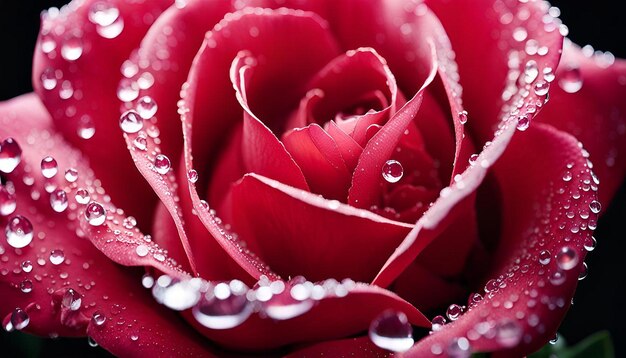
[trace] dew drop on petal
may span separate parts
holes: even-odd
[[[78,171],[74,168],[70,168],[65,171],[65,175],[64,175],[67,182],[71,183],[75,182],[78,178]]]
[[[527,83],[531,83],[538,77],[539,73],[538,65],[537,65],[536,61],[532,60],[531,60],[526,63],[523,74],[524,76],[524,81]]]
[[[154,167],[156,171],[160,174],[164,175],[165,174],[170,170],[171,164],[171,163],[168,157],[162,154],[158,154],[155,158],[154,163]]]
[[[104,38],[109,39],[113,39],[120,35],[124,28],[124,20],[120,17],[109,25],[103,26],[96,26],[96,32]]]
[[[65,211],[68,206],[68,200],[67,195],[65,191],[60,189],[55,191],[50,194],[50,202],[52,209],[56,212],[61,213],[61,212]]]
[[[591,202],[590,201],[589,207],[592,212],[596,214],[600,212],[601,210],[601,203],[595,200]]]
[[[570,270],[575,267],[578,263],[579,259],[576,250],[569,246],[565,246],[556,254],[556,262],[559,267],[563,270]]]
[[[90,21],[95,24],[101,26],[106,26],[110,25],[117,20],[120,14],[119,9],[112,4],[106,1],[97,1],[91,5],[88,15]]]
[[[377,346],[384,349],[395,352],[405,352],[413,346],[414,340],[412,336],[413,330],[406,315],[402,312],[391,310],[387,310],[382,313],[371,322],[369,329],[369,339]]]
[[[41,172],[44,177],[49,179],[54,177],[57,174],[58,170],[57,162],[54,158],[50,156],[47,156],[42,159],[41,164]]]
[[[180,311],[186,310],[194,306],[200,299],[201,294],[200,289],[203,285],[202,280],[198,278],[183,280],[172,278],[166,275],[164,275],[157,279],[156,283],[152,288],[152,294],[158,302],[173,310]]]
[[[530,120],[528,116],[524,115],[520,115],[517,119],[517,123],[516,128],[521,131],[524,131],[528,129],[530,125]]]
[[[105,222],[106,218],[106,210],[102,205],[97,202],[90,202],[87,206],[84,213],[85,217],[90,225],[95,226],[100,226]]]
[[[4,141],[0,142],[0,171],[9,174],[17,167],[21,160],[22,151],[18,143],[12,138],[6,138]]]
[[[149,250],[148,246],[141,244],[138,246],[137,246],[135,250],[137,255],[140,257],[144,257],[148,255],[149,251]]]
[[[10,323],[13,329],[17,330],[21,330],[27,327],[30,321],[30,318],[28,314],[23,310],[19,308],[16,308],[12,313],[10,319]]]
[[[64,294],[61,301],[62,306],[72,311],[76,311],[80,309],[82,303],[82,299],[80,294],[70,287]]]
[[[465,124],[467,122],[468,118],[468,112],[464,110],[460,112],[459,111],[458,116],[459,121],[461,124]]]
[[[139,135],[133,140],[133,144],[135,147],[136,148],[142,151],[145,151],[147,148],[147,139],[143,136]]]
[[[144,119],[150,119],[156,114],[158,107],[157,103],[149,96],[142,96],[138,101],[136,106],[136,110],[140,117]]]
[[[21,263],[21,267],[23,271],[27,273],[31,272],[33,267],[31,261],[27,260]]]
[[[143,128],[143,120],[141,116],[134,110],[130,110],[125,112],[120,116],[119,123],[120,127],[124,132],[129,134],[136,133]]]
[[[88,203],[90,199],[90,196],[87,190],[81,188],[76,191],[75,198],[76,202],[83,205]]]
[[[21,292],[25,293],[29,293],[32,291],[33,287],[33,283],[31,280],[27,279],[20,283],[20,288]]]
[[[65,60],[70,61],[74,61],[80,58],[83,53],[83,42],[81,38],[74,35],[70,35],[64,39],[62,43],[61,50],[61,55]]]
[[[57,249],[50,251],[49,261],[54,265],[59,265],[65,261],[65,255],[63,251],[64,250]]]
[[[546,250],[542,250],[539,254],[539,262],[540,264],[545,265],[549,264],[549,263],[551,259],[551,255],[550,251]]]
[[[390,183],[395,183],[399,181],[402,177],[404,173],[403,171],[403,167],[401,163],[395,160],[388,160],[383,166],[382,171],[382,175],[385,180]]]
[[[586,263],[584,262],[583,262],[581,270],[579,273],[578,280],[582,280],[586,278],[588,274],[588,267]]]
[[[581,89],[583,85],[583,81],[581,73],[579,67],[569,67],[562,72],[558,82],[560,87],[567,93],[576,93]]]
[[[192,183],[196,183],[198,179],[198,174],[196,170],[194,169],[192,169],[188,171],[187,175],[188,181]]]
[[[139,88],[136,82],[126,78],[123,78],[120,82],[117,89],[117,96],[120,101],[125,102],[130,102],[134,100],[138,97],[139,92]]]
[[[441,330],[446,323],[446,319],[442,316],[440,315],[436,315],[431,322],[431,330],[434,332]]]
[[[451,304],[448,308],[446,312],[446,315],[450,321],[454,321],[458,319],[461,315],[463,312],[463,308],[460,306],[456,304]]]
[[[27,218],[20,215],[14,215],[7,223],[5,231],[7,243],[14,248],[22,248],[30,244],[33,238],[33,227],[31,223]]]
[[[5,186],[0,185],[0,216],[7,216],[13,213],[17,207],[17,203],[15,195],[8,190]]]
[[[536,95],[541,96],[548,94],[550,86],[548,82],[540,80],[535,83],[534,87],[534,91]]]
[[[597,245],[597,241],[594,236],[589,236],[585,239],[584,244],[584,249],[589,252],[593,251]]]
[[[95,340],[95,339],[90,336],[87,336],[87,341],[89,346],[92,347],[98,347],[98,343]]]
[[[86,140],[91,138],[95,135],[96,129],[93,121],[89,115],[83,115],[80,119],[77,128],[77,135],[81,138]]]
[[[43,88],[47,90],[51,90],[55,88],[57,84],[57,80],[54,69],[49,67],[44,70],[40,76],[40,81]]]
[[[99,311],[95,311],[92,315],[91,322],[96,326],[102,326],[106,321],[106,317],[103,313]]]
[[[249,289],[242,281],[234,280],[229,283],[222,282],[218,284],[203,295],[198,303],[193,307],[192,312],[195,319],[202,325],[211,329],[229,329],[237,326],[244,322],[250,315],[253,311],[253,306],[246,296]]]

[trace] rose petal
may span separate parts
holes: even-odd
[[[229,71],[232,61],[241,49],[246,49],[257,56],[257,60],[262,60],[261,56],[283,56],[285,48],[279,51],[277,47],[294,41],[294,34],[311,39],[306,58],[292,66],[285,66],[298,72],[280,71],[281,78],[299,78],[304,80],[305,73],[311,73],[338,53],[337,49],[320,19],[310,13],[282,9],[274,11],[268,10],[259,10],[255,13],[248,9],[230,16],[209,33],[191,69],[189,77],[189,86],[183,89],[184,101],[181,109],[185,144],[185,162],[187,171],[197,168],[211,168],[214,164],[215,151],[219,148],[222,137],[238,123],[241,113],[235,97],[230,97],[224,89],[230,88]],[[257,278],[263,274],[274,277],[275,275],[247,250],[240,247],[236,241],[225,236],[216,219],[202,205],[194,184],[189,182],[191,201],[202,222],[224,250],[240,264],[252,278]],[[250,108],[256,111],[256,105],[260,106],[263,120],[271,118],[271,109],[263,109],[262,104],[253,101]],[[281,61],[267,61],[269,66],[284,66]],[[269,70],[258,72],[262,80],[264,75],[275,72]],[[286,93],[298,93],[290,90],[285,92],[279,91],[274,94],[282,96]],[[245,91],[248,93],[256,93],[253,87]],[[254,31],[250,33],[252,26],[258,30],[258,34]],[[258,121],[249,121],[249,123],[258,125]],[[234,36],[235,32],[242,33],[242,36]],[[192,120],[194,136],[192,144]],[[273,40],[265,41],[267,35]],[[293,54],[289,54],[288,58],[294,59]],[[270,103],[285,103],[281,100]],[[234,34],[230,37],[226,37],[226,33]],[[316,46],[312,52],[310,46]]]
[[[500,351],[501,356],[522,356],[538,349],[553,337],[570,304],[586,252],[583,248],[584,243],[591,238],[592,230],[598,215],[590,211],[589,205],[597,198],[596,191],[580,191],[579,187],[591,178],[591,172],[576,139],[547,125],[535,124],[526,134],[514,138],[503,158],[494,168],[503,196],[502,218],[503,222],[502,238],[495,256],[498,260],[493,277],[498,279],[495,283],[488,282],[485,289],[489,291],[483,300],[453,323],[445,325],[443,329],[418,342],[406,355],[416,357],[428,354],[433,348],[446,350],[454,338],[467,337],[474,351]],[[522,181],[518,176],[518,170],[531,167],[533,171],[526,171]],[[563,174],[571,171],[573,178],[568,181],[563,180]],[[582,217],[577,214],[570,220],[567,215],[569,211],[576,213],[586,213]],[[550,263],[542,264],[543,250]]]
[[[327,356],[332,357],[339,357],[355,355],[359,357],[368,358],[368,357],[375,358],[390,357],[391,353],[380,348],[374,345],[368,337],[357,337],[359,338],[354,338],[323,342],[314,344],[303,348],[297,349],[293,352],[285,356],[287,358],[294,358],[299,357],[301,358]]]
[[[189,321],[203,334],[224,347],[247,351],[257,351],[270,349],[292,344],[336,339],[352,335],[366,330],[373,319],[386,309],[393,309],[405,313],[411,324],[422,327],[430,326],[430,321],[411,305],[394,294],[378,287],[350,281],[351,285],[346,285],[335,293],[316,301],[314,306],[308,311],[291,319],[281,320],[274,320],[254,314],[239,326],[226,330],[210,330],[197,323],[192,317],[188,317]],[[326,287],[339,286],[335,280],[333,284]]]
[[[586,57],[577,46],[567,41],[564,47],[564,54],[556,74],[556,78],[551,84],[550,101],[538,119],[542,122],[550,124],[573,135],[582,142],[591,155],[594,171],[602,185],[599,192],[600,202],[608,204],[626,174],[626,138],[626,122],[624,116],[626,109],[624,99],[626,95],[626,62],[619,59],[607,67],[606,58],[601,55]],[[563,89],[567,87],[570,92],[577,90],[572,94]],[[576,90],[578,83],[583,86]]]
[[[43,101],[53,118],[58,131],[63,134],[67,141],[82,151],[91,161],[97,176],[108,189],[115,202],[137,217],[142,224],[150,225],[151,213],[146,207],[152,207],[154,196],[134,168],[132,161],[128,158],[117,120],[119,116],[119,103],[116,95],[120,78],[119,71],[123,62],[138,44],[152,23],[172,1],[163,0],[134,3],[122,1],[113,1],[106,3],[118,10],[119,16],[111,25],[102,26],[88,20],[102,3],[94,0],[71,2],[57,14],[50,12],[43,16],[42,27],[34,56],[33,75],[33,84],[37,93]],[[92,138],[86,141],[79,136],[78,131],[86,128],[96,128]],[[119,173],[124,173],[124,181],[119,180]],[[116,36],[112,36],[122,26],[122,31]],[[133,192],[132,196],[128,195],[129,190]],[[54,49],[48,50],[54,43]]]
[[[301,275],[314,280],[329,277],[340,279],[347,278],[363,281],[370,281],[393,250],[410,230],[412,226],[386,219],[370,212],[352,207],[335,200],[327,200],[314,194],[285,185],[277,181],[255,174],[248,174],[232,188],[232,226],[243,240],[278,273],[285,277]],[[262,220],[250,220],[261,215]]]
[[[10,136],[16,139],[22,148],[22,162],[7,178],[15,190],[18,205],[15,213],[29,218],[34,230],[34,239],[28,246],[18,249],[8,246],[5,241],[0,244],[0,289],[3,323],[7,323],[14,309],[20,308],[28,314],[30,320],[24,331],[40,335],[84,336],[89,335],[104,348],[117,355],[170,355],[182,353],[192,355],[209,355],[209,351],[172,313],[159,307],[141,286],[141,272],[135,269],[121,267],[102,254],[90,241],[99,246],[99,240],[89,236],[89,231],[81,231],[78,221],[84,220],[81,206],[71,199],[67,208],[61,214],[52,210],[46,187],[53,185],[67,190],[68,196],[73,197],[76,187],[94,182],[93,173],[79,153],[68,145],[52,128],[52,121],[38,98],[33,93],[0,104],[0,138]],[[184,275],[150,256],[137,256],[134,239],[142,239],[137,229],[124,229],[128,242],[107,232],[102,246],[106,254],[116,258],[117,262],[132,265],[150,265],[171,275],[180,277]],[[46,154],[55,157],[60,172],[52,179],[45,179],[38,168],[41,160]],[[78,179],[71,185],[61,174],[68,168],[78,169]],[[102,227],[117,228],[114,220],[119,220],[120,229],[124,218],[120,212],[108,211],[113,218]],[[97,311],[107,318],[102,326],[93,324],[92,316]],[[101,187],[91,183],[92,196],[105,195]],[[70,288],[75,291],[74,300],[63,301],[65,295],[71,299]],[[4,228],[9,218],[0,217],[0,223]],[[154,244],[145,242],[148,249],[154,249]],[[110,209],[111,205],[101,201]]]

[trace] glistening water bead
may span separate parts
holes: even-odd
[[[382,171],[382,175],[385,180],[390,183],[395,183],[399,181],[402,177],[404,172],[403,171],[403,167],[401,163],[395,160],[388,160],[383,166]]]
[[[9,221],[6,226],[5,231],[7,243],[14,248],[21,248],[25,247],[30,244],[33,238],[33,226],[27,218],[20,215],[14,215]]]
[[[17,203],[15,195],[8,190],[5,186],[0,185],[0,216],[7,216],[13,213],[17,207]]]
[[[157,172],[162,175],[167,174],[171,166],[171,163],[168,157],[162,154],[158,154],[155,158],[154,163],[154,167]]]
[[[44,177],[49,179],[54,177],[57,173],[58,171],[58,167],[57,162],[54,158],[50,156],[47,156],[42,159],[40,166],[41,166],[41,172]]]
[[[143,120],[141,116],[134,110],[130,110],[123,113],[120,117],[119,124],[121,129],[126,133],[131,134],[139,132],[143,127]]]
[[[149,96],[144,96],[139,99],[136,106],[136,110],[140,117],[146,120],[152,118],[156,114],[158,107],[156,102]]]
[[[402,312],[389,310],[383,312],[376,318],[372,322],[369,328],[369,336],[371,341],[377,346],[384,349],[395,352],[405,352],[413,346],[414,340],[412,336],[413,330],[409,322],[407,316]]]
[[[106,211],[102,205],[96,202],[90,202],[87,206],[84,213],[85,217],[90,225],[95,226],[100,226],[105,222],[106,218]]]
[[[12,138],[5,138],[0,144],[0,171],[8,174],[12,173],[14,169],[18,166],[21,160],[21,156],[22,152],[21,148],[17,142]]]

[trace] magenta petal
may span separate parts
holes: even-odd
[[[366,358],[378,358],[391,356],[391,353],[380,348],[374,345],[368,337],[360,337],[356,338],[353,338],[316,343],[302,348],[297,348],[291,353],[285,356],[287,358],[310,357],[318,357],[325,356],[332,357],[355,356]]]
[[[501,356],[522,356],[538,349],[553,337],[568,308],[580,274],[585,270],[583,263],[586,253],[583,247],[590,239],[598,216],[592,209],[598,194],[593,190],[583,191],[578,189],[593,177],[576,139],[547,125],[535,124],[526,134],[515,137],[503,157],[494,168],[503,196],[502,218],[503,222],[501,242],[495,255],[498,259],[492,281],[486,283],[486,297],[471,310],[452,323],[445,325],[443,329],[420,341],[407,355],[419,357],[429,353],[433,348],[446,350],[454,338],[467,337],[474,351],[501,351]],[[531,168],[522,179],[517,174],[521,168]],[[567,215],[569,211],[582,214],[569,219]],[[564,173],[571,173],[572,179],[568,181],[563,180]]]

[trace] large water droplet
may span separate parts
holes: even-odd
[[[438,315],[434,317],[431,323],[431,330],[434,332],[441,330],[446,323],[446,319],[442,316],[440,315]]]
[[[106,1],[99,1],[92,4],[89,10],[88,16],[90,21],[95,24],[102,26],[106,26],[110,25],[118,19],[120,13],[118,8],[113,4]]]
[[[33,267],[31,261],[27,260],[21,263],[21,267],[23,271],[27,273],[31,272]]]
[[[391,310],[382,313],[370,324],[369,331],[369,336],[372,342],[377,346],[384,349],[395,352],[402,352],[406,351],[412,347],[414,343],[412,335],[413,331],[408,319],[404,313]]]
[[[97,202],[90,202],[87,206],[84,213],[85,217],[90,225],[95,226],[100,226],[105,222],[106,218],[106,210],[102,205]]]
[[[7,242],[11,247],[16,248],[22,248],[28,245],[32,241],[33,237],[33,229],[32,225],[28,219],[20,215],[14,215],[9,221],[6,226],[5,233]]]
[[[458,319],[463,312],[463,308],[460,306],[456,304],[451,304],[448,308],[446,312],[446,315],[450,321],[454,321]]]
[[[28,279],[26,279],[20,283],[20,290],[24,293],[29,293],[32,291],[33,285],[32,281]]]
[[[82,301],[81,295],[77,292],[71,288],[69,288],[64,294],[61,302],[62,306],[72,311],[76,311],[80,309]]]
[[[69,168],[65,171],[65,175],[64,176],[67,182],[71,183],[75,182],[78,178],[78,171],[74,168]]]
[[[13,329],[17,330],[21,330],[27,327],[30,321],[29,315],[23,310],[19,308],[17,308],[11,313],[10,323]]]
[[[65,211],[68,206],[68,200],[67,195],[65,191],[60,189],[55,191],[50,194],[50,202],[52,209],[56,212],[61,213],[61,212]]]
[[[138,97],[139,91],[138,86],[136,82],[126,78],[125,78],[120,81],[117,91],[117,95],[118,99],[124,102],[130,102],[134,100]]]
[[[528,129],[530,125],[530,120],[528,116],[526,115],[521,115],[517,117],[517,121],[516,128],[521,131],[524,131]]]
[[[578,263],[579,259],[576,250],[569,246],[565,246],[557,253],[556,260],[557,264],[561,269],[565,270],[569,270],[575,267]]]
[[[95,311],[92,316],[91,320],[94,325],[99,326],[103,326],[106,321],[106,317],[103,313],[99,311]]]
[[[42,159],[41,164],[41,172],[44,177],[49,179],[54,177],[57,173],[58,171],[58,167],[57,162],[54,158],[50,156],[47,156]]]
[[[590,201],[589,207],[592,212],[596,214],[600,212],[601,210],[601,203],[595,200],[591,202]]]
[[[548,82],[540,80],[535,83],[534,87],[534,91],[536,95],[541,96],[548,94],[550,86]]]
[[[154,167],[156,171],[160,174],[168,174],[166,173],[170,170],[171,164],[171,163],[168,157],[162,154],[158,154],[155,158],[154,163]]]
[[[597,241],[594,236],[590,236],[586,238],[584,242],[584,249],[589,252],[593,251],[597,245]]]
[[[120,127],[124,132],[129,134],[136,133],[143,128],[143,120],[137,112],[133,110],[130,110],[123,113],[120,117],[119,123]]]
[[[74,61],[80,58],[83,53],[83,42],[81,38],[74,35],[70,35],[64,39],[62,44],[61,51],[61,55],[65,60],[70,61]]]
[[[50,252],[49,261],[54,265],[59,265],[65,261],[65,255],[62,249],[55,249]]]
[[[146,137],[139,135],[133,140],[133,144],[135,147],[136,148],[142,151],[145,151],[147,148],[147,141]]]
[[[90,199],[90,196],[87,190],[82,188],[81,188],[76,191],[75,198],[76,202],[83,205],[88,203]]]
[[[80,138],[85,139],[89,139],[94,136],[96,131],[95,126],[93,121],[89,115],[83,115],[80,119],[77,126],[77,134]]]
[[[188,170],[187,177],[190,183],[196,183],[198,179],[199,178],[198,173],[195,169]]]
[[[402,178],[403,174],[403,167],[399,161],[393,160],[389,160],[383,165],[382,172],[383,178],[390,183],[396,183]]]
[[[7,216],[13,213],[17,207],[17,203],[15,195],[11,192],[4,186],[0,184],[0,216]]]
[[[42,73],[40,76],[40,80],[42,85],[44,89],[49,90],[51,90],[55,88],[57,84],[57,80],[54,69],[52,68],[46,68]]]
[[[8,174],[13,172],[13,171],[17,166],[20,163],[22,150],[16,141],[12,138],[7,138],[0,143],[0,171]]]
[[[559,82],[558,80],[559,85],[565,92],[570,93],[576,93],[581,89],[583,85],[583,81],[581,73],[579,67],[569,67],[563,71],[560,75]]]
[[[187,280],[179,280],[166,275],[159,277],[152,289],[152,293],[156,300],[171,309],[181,311],[191,308],[200,300],[200,289],[202,286],[202,280],[198,278],[195,278]]]
[[[229,283],[219,283],[213,289],[206,292],[192,310],[192,314],[197,321],[204,326],[211,329],[229,329],[237,326],[244,322],[250,315],[253,311],[253,307],[246,297],[248,291],[248,287],[240,281],[234,280]]]
[[[115,38],[123,32],[124,26],[124,21],[120,16],[116,21],[109,25],[105,26],[96,26],[96,32],[102,37],[107,39],[111,39]]]
[[[543,251],[540,251],[538,259],[539,259],[540,264],[545,265],[549,264],[549,263],[551,259],[551,255],[550,251],[546,250],[541,250]]]
[[[144,119],[150,119],[156,114],[158,107],[157,103],[149,96],[142,96],[138,101],[136,107],[137,113]]]

